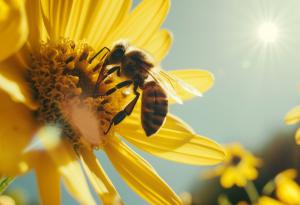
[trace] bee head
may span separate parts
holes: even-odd
[[[106,64],[117,64],[121,62],[123,57],[124,57],[127,47],[127,44],[124,42],[120,42],[116,44],[115,45],[112,50],[109,54],[106,61],[107,61]]]

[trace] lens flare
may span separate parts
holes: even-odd
[[[265,43],[273,43],[277,40],[279,36],[279,32],[278,28],[276,24],[272,22],[265,22],[261,24],[258,29],[258,35],[259,39]]]

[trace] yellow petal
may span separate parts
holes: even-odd
[[[81,160],[87,174],[97,194],[98,194],[102,201],[104,205],[111,205],[119,196],[115,188],[107,175],[92,151],[85,149],[81,149]]]
[[[26,162],[26,161],[29,156],[23,155],[23,151],[25,147],[29,144],[37,128],[37,125],[34,119],[33,114],[27,107],[20,103],[17,103],[11,100],[11,98],[4,92],[0,89],[0,100],[1,98],[0,111],[1,115],[0,116],[0,154],[0,175],[13,175],[25,172],[30,168]]]
[[[128,11],[132,2],[127,0],[125,1],[111,0],[109,1],[83,1],[83,3],[80,7],[79,4],[75,4],[72,14],[70,21],[70,30],[74,35],[74,40],[80,39],[87,38],[87,40],[93,39],[99,42],[91,42],[97,44],[91,44],[97,48],[100,41],[104,39],[106,35],[109,35],[110,30],[113,25],[118,23]]]
[[[86,180],[83,173],[80,165],[77,160],[76,154],[74,152],[72,147],[68,141],[63,141],[61,144],[54,148],[47,150],[50,156],[54,163],[58,168],[58,170],[63,179],[65,185],[67,189],[74,198],[81,204],[92,204],[90,205],[96,204],[91,194]]]
[[[67,25],[69,21],[71,14],[74,10],[75,4],[73,0],[68,1],[58,0],[54,0],[52,1],[41,1],[41,4],[44,24],[51,40],[57,40],[61,37],[69,37],[72,39],[73,36],[65,36]],[[77,1],[80,6],[86,1]],[[80,15],[77,15],[77,18],[80,18]]]
[[[241,174],[237,173],[236,175],[235,173],[235,180],[234,180],[236,185],[240,187],[242,187],[246,186],[247,182],[247,180],[245,176]]]
[[[5,195],[1,194],[3,195],[0,195],[0,204],[3,205],[16,205],[16,201],[11,196]]]
[[[0,43],[1,47],[0,52],[0,62],[12,54],[16,52],[23,46],[26,41],[28,34],[27,22],[25,10],[24,0],[14,0],[8,1],[4,0],[0,0]]]
[[[263,197],[260,197],[258,201],[258,205],[286,205],[282,203],[281,202],[274,199],[266,196],[261,196]]]
[[[191,205],[193,200],[192,195],[192,194],[188,192],[184,192],[180,194],[180,199],[181,197],[182,203],[184,205]]]
[[[220,182],[221,184],[224,188],[228,188],[232,187],[235,183],[235,177],[236,173],[234,169],[230,167],[226,169],[222,175],[220,179]]]
[[[286,124],[294,124],[300,121],[300,106],[298,106],[294,108],[289,111],[285,117],[285,119],[284,119]]]
[[[294,181],[290,180],[286,180],[282,182],[281,182],[276,185],[277,189],[276,190],[276,194],[278,198],[279,199],[287,204],[300,205],[300,186]]]
[[[172,36],[170,32],[167,30],[163,29],[158,31],[152,36],[152,37],[146,44],[142,46],[143,49],[151,54],[157,62],[159,62],[165,57],[169,50],[172,44]]]
[[[175,70],[169,71],[169,73],[181,79],[198,90],[203,94],[211,88],[214,82],[214,79],[213,74],[208,71],[204,70],[196,69],[184,69],[180,70]],[[188,100],[196,96],[192,94],[183,89],[179,84],[174,84],[175,89],[177,94],[181,97],[182,100]],[[175,101],[171,99],[170,98],[170,103],[174,103]]]
[[[225,156],[224,150],[218,144],[211,140],[201,136],[194,134],[193,130],[185,123],[178,118],[172,115],[168,115],[165,123],[158,133],[150,137],[146,136],[140,124],[140,117],[138,112],[134,112],[121,124],[115,127],[116,132],[123,136],[128,141],[140,149],[162,158],[182,163],[196,165],[208,165],[215,164],[222,161]]]
[[[140,47],[150,39],[153,35],[159,28],[164,20],[168,12],[170,5],[170,0],[144,0],[128,15],[124,18],[115,30],[110,33],[102,44],[110,47],[114,42],[120,39],[126,39],[135,46]]]
[[[239,167],[239,169],[242,175],[246,177],[249,180],[253,180],[257,178],[258,174],[258,173],[255,167],[252,166],[248,164],[241,162],[238,167]]]
[[[224,173],[225,170],[226,172],[226,167],[221,165],[216,167],[215,167],[212,169],[207,169],[209,170],[202,172],[204,173],[201,173],[200,177],[206,179],[210,179],[215,177],[220,176]]]
[[[276,182],[280,183],[282,181],[288,180],[292,180],[296,178],[298,173],[297,174],[297,170],[295,169],[289,169],[285,170],[281,172],[278,174],[277,175],[275,179]]]
[[[45,41],[47,36],[48,35],[45,27],[43,23],[41,9],[41,2],[45,2],[46,1],[34,0],[32,1],[26,1],[26,7],[28,22],[29,31],[28,42],[30,48],[29,48],[31,52],[35,52],[39,51],[40,47],[40,43],[41,41]],[[24,51],[29,53],[29,50]]]
[[[60,176],[58,170],[58,169],[50,158],[45,154],[41,153],[38,159],[39,159],[35,164],[36,175],[37,179],[40,196],[41,202],[44,205],[49,205],[60,204]]]
[[[67,1],[55,0],[53,1],[45,1],[42,5],[45,24],[51,39],[59,39],[60,37],[64,37],[77,40],[87,39],[89,43],[94,46],[95,49],[99,49],[99,43],[103,42],[103,38],[110,33],[113,26],[117,26],[129,9],[131,4],[131,0],[121,1],[117,0],[107,1]]]
[[[109,1],[91,1],[88,12],[85,16],[85,23],[83,23],[84,28],[81,32],[78,28],[78,33],[82,33],[77,39],[86,39],[93,46],[95,50],[100,50],[102,47],[110,45],[103,45],[104,40],[110,36],[111,34],[119,24],[128,13],[132,3],[131,0],[125,0],[121,1],[117,0],[111,0]],[[77,27],[77,24],[75,22],[74,27]],[[83,12],[80,9],[79,12]]]
[[[9,58],[4,61],[0,62],[0,89],[5,91],[6,92],[11,96],[13,100],[24,103],[26,105],[31,109],[35,109],[37,108],[37,104],[36,103],[33,99],[33,95],[32,91],[28,85],[28,81],[26,80],[27,74],[26,70],[16,61],[15,60],[14,56],[10,58]]]
[[[295,134],[295,139],[297,144],[300,145],[300,128],[298,128]]]
[[[159,176],[149,163],[143,159],[139,156],[125,144],[115,137],[111,137],[103,148],[114,166],[118,171],[122,177],[135,192],[136,192],[150,204],[157,204],[172,205],[181,204],[180,200],[178,197],[170,188]]]

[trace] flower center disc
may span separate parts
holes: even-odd
[[[46,123],[55,124],[61,127],[63,131],[63,135],[71,139],[73,143],[81,144],[81,138],[84,133],[80,130],[81,125],[76,123],[76,117],[83,117],[84,113],[80,113],[81,116],[76,116],[73,111],[77,111],[84,107],[84,112],[96,119],[99,133],[103,134],[104,130],[108,127],[111,120],[117,112],[119,112],[123,103],[127,95],[121,94],[125,92],[117,92],[112,96],[100,96],[108,89],[114,87],[115,81],[120,80],[112,76],[107,78],[99,87],[97,91],[97,97],[94,97],[95,87],[99,71],[103,62],[96,59],[91,63],[89,61],[95,53],[92,48],[85,43],[80,43],[77,45],[72,41],[64,39],[58,42],[48,42],[41,45],[39,54],[33,57],[33,62],[29,71],[29,75],[36,98],[40,106],[37,112],[37,118],[42,123]],[[87,138],[86,141],[93,146],[99,146],[100,140],[91,139]]]
[[[235,166],[237,166],[241,161],[242,160],[240,156],[236,155],[233,155],[231,160],[231,164]]]

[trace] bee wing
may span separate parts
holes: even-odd
[[[174,87],[173,85],[178,85],[188,92],[196,96],[202,96],[202,93],[198,90],[184,81],[174,75],[171,74],[164,71],[160,69],[159,72],[159,76],[162,78],[164,78],[167,79],[163,81],[168,81],[171,85],[173,87]]]
[[[169,81],[162,77],[159,72],[157,73],[154,71],[150,72],[149,73],[154,80],[165,90],[170,97],[174,99],[177,103],[182,104],[183,104],[183,102],[181,98],[179,97],[174,88]]]

